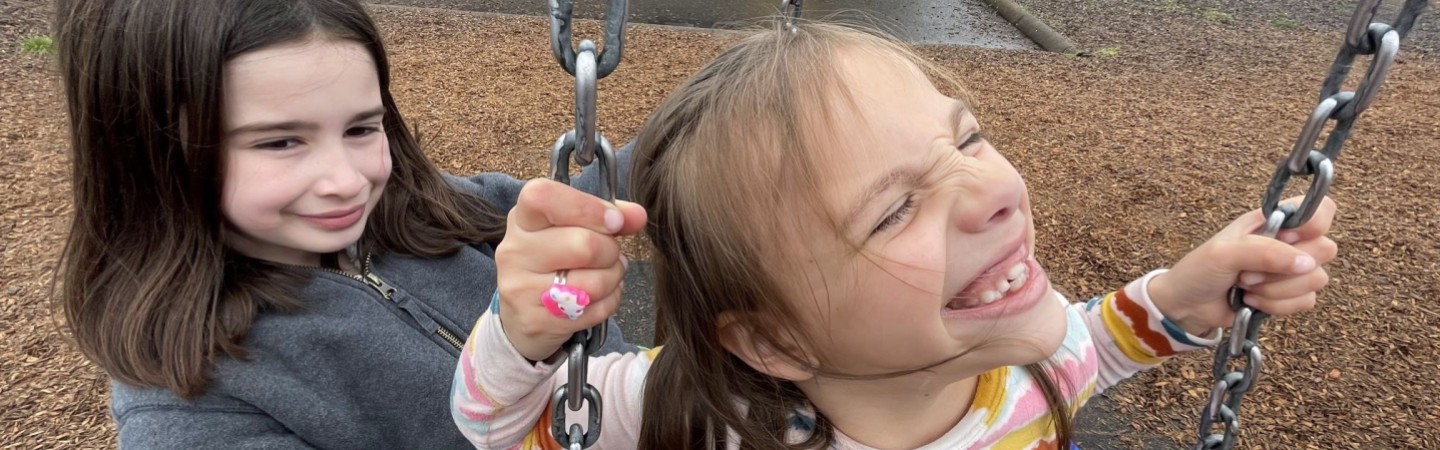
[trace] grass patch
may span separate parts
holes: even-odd
[[[22,50],[32,53],[49,55],[54,53],[54,43],[52,37],[42,35],[40,36],[33,36],[25,39],[21,44]]]
[[[1118,56],[1120,47],[1119,49],[1118,45],[1095,50],[1092,54],[1098,57],[1110,58],[1113,57]]]
[[[1294,29],[1298,27],[1299,23],[1287,16],[1282,15],[1271,20],[1269,24],[1273,27],[1281,29]]]
[[[1176,0],[1164,0],[1160,5],[1160,10],[1167,13],[1178,14],[1186,12],[1186,8]]]
[[[1211,21],[1228,22],[1234,20],[1234,16],[1229,13],[1222,11],[1210,9],[1202,11],[1202,17]]]

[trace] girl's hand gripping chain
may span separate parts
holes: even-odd
[[[496,251],[498,291],[501,303],[500,318],[507,338],[522,355],[533,361],[545,360],[551,356],[576,332],[602,323],[618,309],[625,267],[629,265],[621,252],[617,237],[638,233],[646,223],[646,212],[639,205],[619,200],[615,205],[556,181],[538,178],[527,183],[520,193],[517,205],[509,212],[507,232]]]
[[[1216,328],[1229,326],[1235,318],[1226,297],[1232,285],[1243,287],[1247,292],[1244,302],[1251,307],[1272,315],[1289,315],[1314,308],[1317,292],[1328,284],[1328,275],[1322,266],[1335,258],[1337,251],[1336,244],[1326,236],[1336,212],[1336,204],[1327,197],[1311,219],[1298,228],[1280,230],[1275,239],[1255,234],[1266,222],[1259,209],[1243,215],[1198,248],[1190,252],[1169,271],[1156,277],[1150,282],[1148,290],[1155,304],[1167,318],[1192,334],[1203,335]],[[1298,203],[1301,198],[1293,198],[1288,201]]]

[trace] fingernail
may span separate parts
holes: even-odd
[[[1293,266],[1293,271],[1296,273],[1304,273],[1314,269],[1316,263],[1313,257],[1306,255],[1301,255],[1296,257]]]
[[[621,254],[620,257],[620,261],[622,265],[622,268],[628,270],[629,266],[629,262],[628,257],[624,256],[626,255]]]
[[[1299,234],[1291,231],[1286,231],[1280,233],[1279,237],[1281,241],[1289,244],[1293,244],[1299,241]]]
[[[1265,277],[1262,273],[1250,272],[1246,272],[1241,275],[1241,284],[1248,286],[1253,286],[1258,284],[1264,281]]]
[[[615,209],[607,209],[604,215],[605,228],[611,233],[619,232],[623,225],[624,218],[622,213]]]

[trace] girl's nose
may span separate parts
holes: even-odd
[[[1003,223],[1019,210],[1025,187],[1023,181],[1013,170],[1006,167],[999,167],[995,164],[981,164],[976,169],[961,193],[960,204],[956,212],[956,226],[968,233],[980,233],[992,227]]]
[[[323,196],[349,198],[359,194],[366,186],[368,182],[361,170],[359,165],[365,163],[357,159],[363,156],[363,152],[351,151],[343,142],[337,141],[323,146],[324,157],[317,161],[320,165],[321,175],[316,182],[314,188],[316,195]]]

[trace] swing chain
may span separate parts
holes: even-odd
[[[1259,234],[1273,238],[1279,230],[1298,227],[1307,222],[1318,208],[1334,178],[1334,164],[1358,117],[1374,100],[1398,52],[1400,43],[1429,0],[1406,0],[1394,24],[1372,23],[1382,0],[1360,0],[1348,26],[1345,38],[1321,90],[1320,101],[1304,125],[1290,153],[1280,161],[1265,191],[1261,209],[1267,220]],[[1243,304],[1245,290],[1234,286],[1229,293],[1229,305],[1236,313],[1230,332],[1216,349],[1212,373],[1216,381],[1201,415],[1195,450],[1233,449],[1240,427],[1239,418],[1242,399],[1255,386],[1263,367],[1263,354],[1258,341],[1261,326],[1268,315]],[[1314,177],[1300,206],[1279,203],[1290,180],[1295,175]],[[1356,55],[1374,55],[1367,72],[1354,91],[1340,91]],[[1321,131],[1330,119],[1336,122],[1321,150],[1314,150]]]
[[[614,204],[618,190],[618,168],[615,151],[604,135],[596,130],[597,81],[613,72],[620,62],[623,49],[628,0],[610,0],[606,18],[605,45],[603,50],[597,50],[595,42],[587,39],[572,48],[572,0],[548,0],[551,26],[550,42],[555,58],[564,70],[575,77],[575,127],[558,138],[552,150],[550,179],[570,184],[570,159],[583,168],[597,161],[603,176],[600,183],[604,191],[602,197]],[[597,354],[606,339],[607,322],[603,322],[590,329],[575,333],[565,345],[568,355],[568,382],[557,389],[552,399],[552,435],[562,447],[579,450],[593,446],[599,438],[601,427],[602,396],[587,380],[589,357]],[[567,411],[577,412],[588,403],[587,427],[582,429],[580,423],[567,424]]]
[[[796,24],[802,13],[803,0],[781,0],[781,11],[785,21],[784,25],[786,29],[793,33],[798,31]]]
[[[551,29],[550,36],[552,51],[560,65],[571,75],[576,75],[576,62],[578,54],[572,45],[572,0],[548,0]],[[628,13],[628,0],[609,0],[609,8],[606,15],[604,49],[598,54],[599,68],[597,79],[602,79],[609,75],[620,63],[623,51],[625,27]]]
[[[574,160],[582,166],[587,166],[595,159],[597,148],[602,145],[603,140],[596,131],[596,111],[597,81],[606,77],[619,65],[623,52],[625,27],[628,11],[628,0],[610,0],[606,16],[605,45],[603,49],[597,49],[596,44],[588,39],[583,40],[576,46],[572,46],[572,15],[573,3],[569,0],[548,0],[551,28],[550,40],[553,53],[558,63],[571,75],[575,77],[576,89],[575,128],[574,145],[578,152],[574,153]]]

